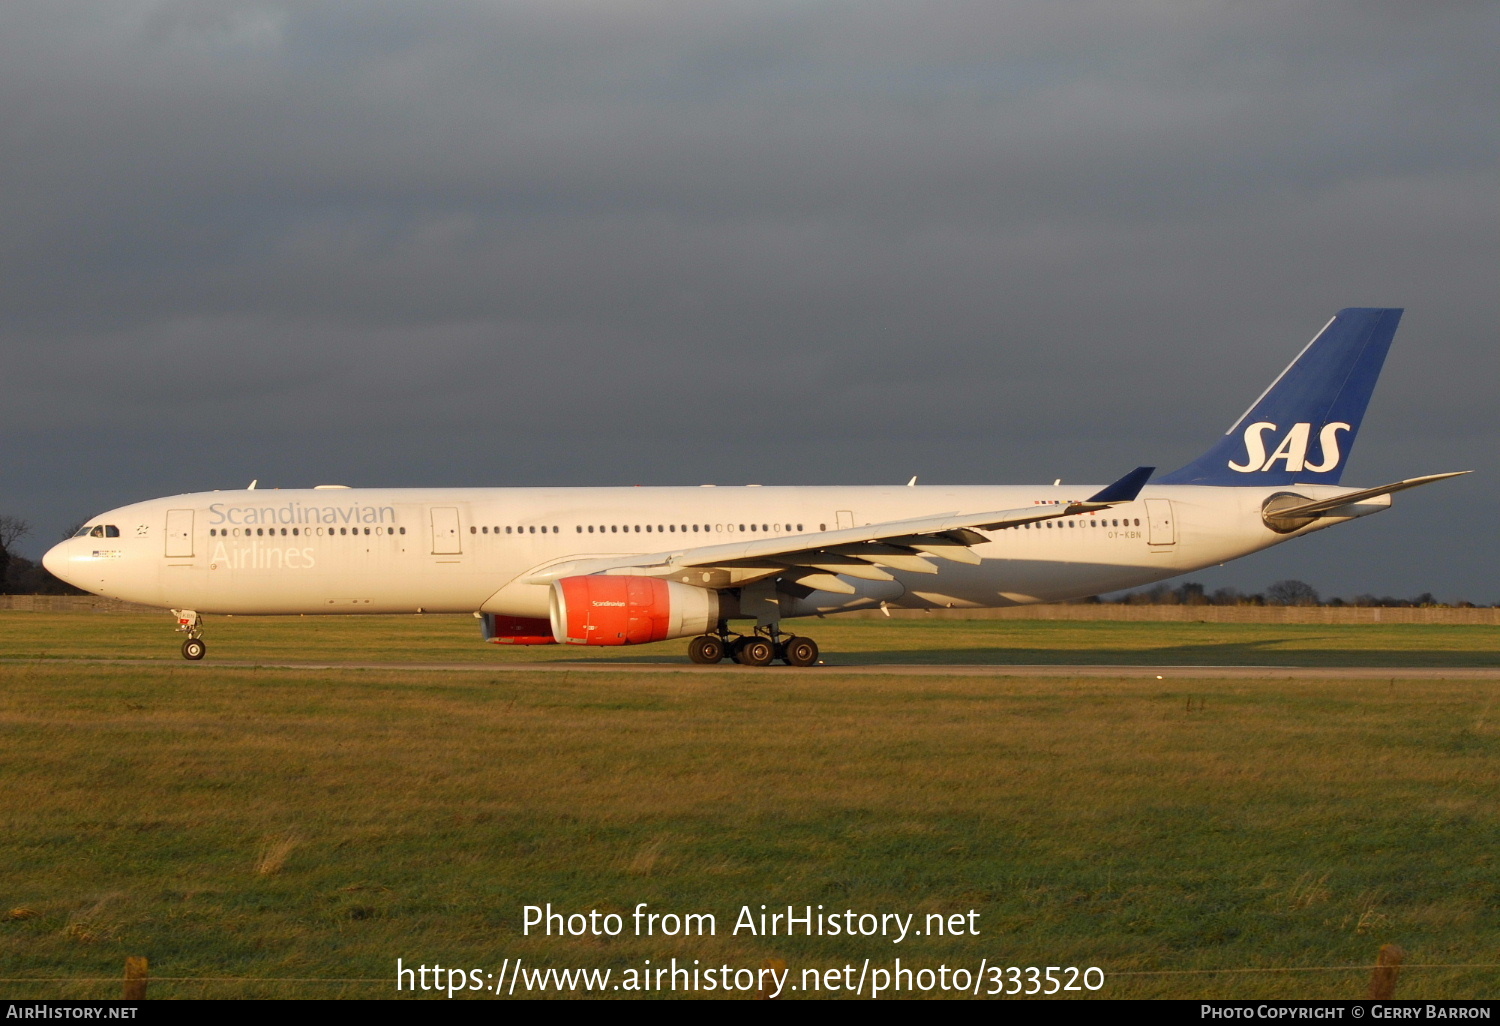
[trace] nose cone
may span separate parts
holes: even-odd
[[[68,558],[67,553],[70,547],[71,538],[54,546],[45,553],[42,559],[43,567],[54,576],[76,587],[79,586],[72,575],[73,569]]]

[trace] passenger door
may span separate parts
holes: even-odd
[[[458,509],[453,507],[433,507],[430,511],[432,538],[432,555],[456,555],[462,553]]]
[[[1176,542],[1174,516],[1170,499],[1146,499],[1145,504],[1148,516],[1148,544],[1152,546],[1170,546]]]
[[[167,511],[165,557],[170,558],[192,558],[194,554],[194,511],[190,509]]]

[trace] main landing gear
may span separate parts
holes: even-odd
[[[203,631],[201,616],[195,610],[172,610],[178,621],[177,632],[186,634],[187,638],[182,642],[181,653],[185,659],[195,661],[203,659],[206,653],[206,644],[201,638]]]
[[[766,666],[778,659],[789,666],[804,667],[816,665],[820,656],[817,644],[810,638],[782,634],[774,623],[768,627],[757,627],[755,634],[731,637],[726,627],[721,625],[719,634],[695,637],[688,645],[688,656],[692,662],[700,664],[717,664],[727,657],[744,666]]]

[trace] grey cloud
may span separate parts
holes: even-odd
[[[358,483],[817,480],[1105,478],[1138,461],[1184,462],[1207,444],[1338,306],[1401,304],[1410,309],[1356,455],[1354,473],[1386,478],[1477,460],[1492,471],[1496,253],[1494,5],[1329,3],[710,4],[112,2],[97,4],[10,3],[0,9],[0,337],[0,425],[30,448],[0,478],[33,517],[67,522],[106,502],[270,474],[362,478]],[[1461,540],[1437,542],[1432,562],[1401,568],[1415,589],[1483,586]],[[140,457],[94,462],[85,441],[103,430]],[[1461,520],[1412,500],[1444,538],[1462,538]],[[1348,563],[1315,555],[1328,535],[1297,553],[1336,578]],[[1395,512],[1395,536],[1420,522]]]

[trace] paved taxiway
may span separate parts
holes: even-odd
[[[746,674],[777,675],[800,673],[875,676],[1054,677],[1244,679],[1437,679],[1500,680],[1500,667],[1263,666],[983,664],[841,664],[833,662],[802,670],[786,666],[744,667],[729,662],[707,666],[681,662],[550,661],[530,663],[290,662],[207,660],[200,663],[170,660],[75,659],[47,659],[46,663],[81,663],[123,666],[172,666],[185,669],[234,668],[238,669],[426,671],[469,673],[548,672],[614,673]],[[0,663],[32,663],[36,660],[4,659]]]

